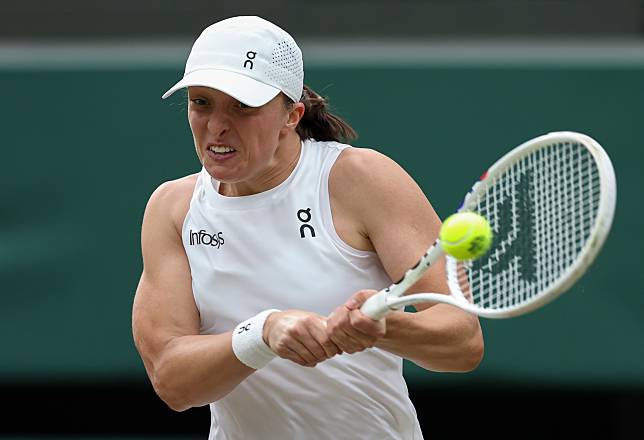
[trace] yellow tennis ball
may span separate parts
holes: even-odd
[[[490,247],[493,237],[492,231],[490,225],[484,217],[474,212],[461,212],[452,215],[446,219],[441,228],[439,237],[443,250],[449,255],[458,260],[468,260],[478,258],[485,254]]]

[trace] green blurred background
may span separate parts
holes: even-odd
[[[161,102],[160,95],[181,74],[179,65],[167,68],[44,70],[4,69],[0,74],[4,92],[0,115],[2,130],[0,245],[0,339],[4,351],[0,359],[0,379],[144,378],[144,371],[132,342],[130,327],[131,304],[141,269],[139,238],[141,219],[148,196],[161,183],[199,170],[187,122],[184,96]],[[353,124],[361,136],[355,145],[374,148],[394,158],[417,180],[442,218],[450,214],[475,178],[508,149],[532,137],[554,130],[574,130],[590,134],[606,148],[614,163],[618,185],[617,212],[609,239],[592,268],[569,292],[548,307],[528,316],[502,321],[483,320],[486,343],[486,357],[477,371],[464,375],[432,374],[407,366],[411,383],[519,383],[603,387],[644,387],[644,305],[641,249],[644,214],[638,203],[644,182],[641,169],[644,164],[644,67],[619,65],[434,65],[393,67],[368,64],[347,66],[315,65],[306,71],[306,83],[330,98],[335,110]]]

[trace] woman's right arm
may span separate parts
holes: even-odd
[[[231,344],[231,332],[213,335],[199,335],[200,318],[192,293],[190,268],[181,238],[181,228],[188,208],[194,182],[194,176],[162,184],[152,195],[146,208],[142,229],[143,272],[134,299],[132,324],[134,340],[145,366],[148,375],[159,397],[173,410],[182,411],[192,407],[205,405],[224,397],[255,370],[241,363],[234,355]]]

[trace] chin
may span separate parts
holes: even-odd
[[[236,183],[242,180],[237,174],[221,166],[214,164],[209,164],[205,163],[204,166],[209,175],[214,179],[221,182],[229,184],[232,183]]]

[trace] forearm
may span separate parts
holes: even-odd
[[[460,372],[471,371],[479,364],[483,354],[483,339],[479,323],[476,317],[449,305],[438,304],[428,309],[416,313],[394,312],[387,316],[387,331],[385,335],[376,345],[380,348],[410,360],[427,370],[446,372]]]
[[[168,342],[156,361],[148,370],[155,389],[161,398],[174,410],[182,411],[191,407],[200,406],[213,402],[225,396],[247,377],[255,371],[240,362],[235,356],[232,350],[231,339],[231,332],[217,335],[204,335],[184,336],[173,338]]]

